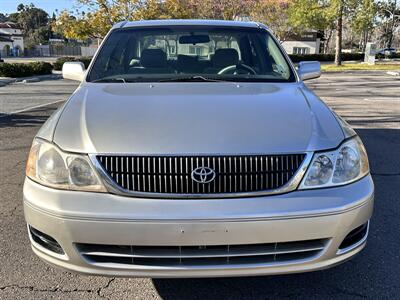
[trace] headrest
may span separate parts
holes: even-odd
[[[236,49],[228,48],[226,49],[220,49],[216,50],[214,55],[213,58],[213,66],[219,68],[221,68],[233,65],[237,65],[239,61],[239,55]]]
[[[165,52],[163,50],[159,49],[146,49],[142,51],[141,56],[141,65],[146,68],[162,68],[166,66],[167,64],[167,56]]]

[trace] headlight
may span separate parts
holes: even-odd
[[[30,151],[26,169],[26,176],[35,181],[43,185],[60,189],[85,191],[106,192],[106,190],[95,172],[87,155],[81,155],[65,153],[53,144],[44,141],[39,139],[35,139]]]
[[[357,136],[343,143],[337,150],[326,152],[316,153],[304,178],[300,186],[300,189],[306,189],[344,185],[355,181],[363,177],[369,173],[369,164],[366,151],[359,137]]]

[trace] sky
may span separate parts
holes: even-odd
[[[44,10],[50,15],[57,9],[60,11],[64,10],[62,9],[73,10],[74,6],[74,0],[18,0],[0,0],[0,13],[9,14],[15,12],[18,5],[21,3],[28,6],[32,2],[35,6]]]

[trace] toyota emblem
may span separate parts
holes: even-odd
[[[206,167],[198,167],[192,171],[191,176],[192,180],[198,183],[205,184],[212,182],[215,179],[216,175],[215,171],[213,169]]]

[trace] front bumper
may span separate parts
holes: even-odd
[[[62,255],[49,251],[31,239],[33,251],[45,261],[56,266],[80,273],[112,276],[163,277],[194,277],[243,276],[292,273],[323,269],[345,261],[360,251],[365,245],[366,236],[358,243],[343,250],[338,250],[340,245],[350,231],[368,222],[373,212],[374,190],[372,178],[368,176],[357,182],[343,187],[294,192],[282,195],[249,198],[204,200],[144,199],[123,197],[109,194],[63,191],[46,188],[26,178],[24,189],[24,205],[25,217],[28,225],[54,238],[61,246],[66,254]],[[156,265],[141,265],[117,263],[100,263],[86,260],[78,249],[77,244],[156,246],[192,246],[276,244],[307,240],[324,239],[324,248],[315,255],[305,258],[279,261],[277,260],[253,263],[198,264]]]

